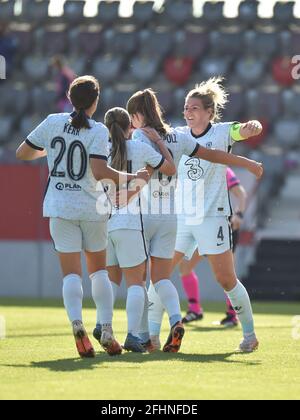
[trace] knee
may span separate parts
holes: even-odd
[[[225,291],[230,291],[235,287],[237,283],[237,279],[235,275],[233,273],[227,272],[220,272],[222,271],[215,273],[216,279],[221,286]]]

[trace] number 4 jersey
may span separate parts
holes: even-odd
[[[71,124],[71,114],[54,114],[49,116],[27,137],[26,144],[37,150],[46,150],[49,169],[49,179],[44,201],[43,211],[44,217],[54,217],[71,220],[100,221],[106,221],[110,212],[110,206],[101,206],[101,212],[97,211],[96,203],[100,196],[104,194],[102,184],[97,182],[93,176],[89,158],[108,160],[108,144],[109,134],[107,128],[102,124],[89,119],[91,129],[75,129]]]

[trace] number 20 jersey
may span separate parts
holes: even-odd
[[[109,134],[107,128],[102,124],[89,119],[91,129],[75,129],[70,123],[70,114],[51,114],[27,137],[26,143],[37,150],[46,150],[49,169],[49,179],[44,201],[43,211],[44,217],[62,218],[70,220],[103,221],[107,220],[110,209],[104,210],[101,205],[101,213],[97,211],[96,204],[99,196],[104,194],[102,184],[97,182],[94,177],[90,165],[89,158],[108,160],[108,146]]]
[[[196,195],[196,189],[197,183],[201,182],[203,190],[204,204],[203,217],[230,216],[232,213],[228,190],[226,176],[227,167],[223,165],[212,163],[195,157],[191,158],[184,156],[180,162],[178,170],[178,177],[182,182],[185,180],[191,180],[192,186],[190,193]],[[230,133],[233,122],[229,123],[222,123],[210,124],[205,132],[200,136],[194,136],[190,128],[186,126],[178,129],[198,142],[199,145],[208,148],[220,150],[226,152],[230,152],[233,142]],[[193,200],[198,198],[193,196]],[[180,215],[184,218],[184,214]]]

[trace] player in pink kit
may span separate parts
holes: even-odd
[[[189,304],[187,313],[183,319],[183,323],[188,323],[203,319],[203,310],[201,304],[199,285],[199,280],[197,274],[193,271],[197,265],[203,258],[196,250],[191,260],[184,260],[179,267],[183,287],[187,296]],[[233,235],[233,251],[235,251],[239,237],[239,232],[246,206],[247,195],[245,190],[236,176],[232,169],[228,168],[226,174],[228,190],[237,198],[238,202],[237,206],[231,220]],[[226,295],[226,307],[227,305],[226,317],[219,323],[226,328],[234,327],[238,325],[238,320],[236,314],[228,297]]]

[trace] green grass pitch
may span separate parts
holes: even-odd
[[[205,319],[186,328],[186,334],[180,354],[165,354],[161,352],[153,354],[141,354],[125,353],[121,356],[112,358],[105,354],[93,340],[97,353],[97,358],[89,360],[78,359],[74,342],[61,301],[33,301],[0,299],[0,315],[6,319],[7,337],[0,341],[0,399],[94,399],[98,400],[129,399],[133,400],[144,399],[184,399],[300,399],[300,341],[292,337],[292,318],[300,313],[300,303],[258,303],[254,305],[257,332],[261,345],[259,352],[248,355],[240,355],[233,352],[241,340],[241,330],[223,330],[213,325],[213,321],[220,319],[224,306],[220,304],[205,304],[206,314]],[[119,305],[114,316],[115,333],[118,339],[123,343],[126,327],[126,316],[123,306]],[[91,332],[94,325],[95,311],[91,302],[85,302],[84,317],[86,328]],[[167,338],[168,326],[166,318],[163,327],[162,339]]]

